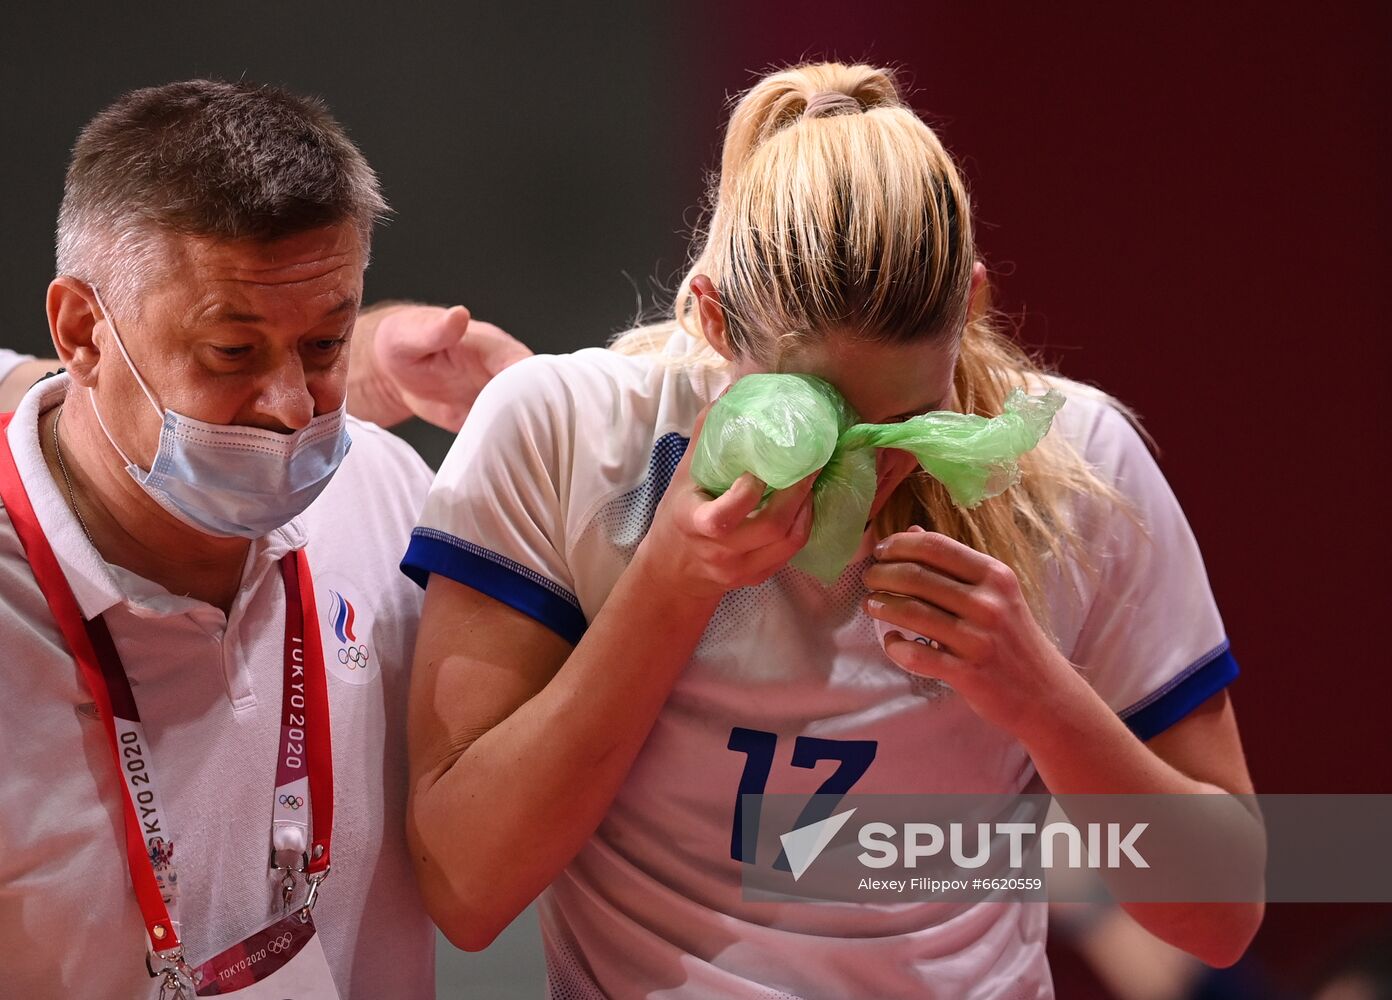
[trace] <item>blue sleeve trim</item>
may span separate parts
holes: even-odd
[[[1160,688],[1119,714],[1133,732],[1144,742],[1165,730],[1233,681],[1240,673],[1226,638],[1220,645],[1206,654]]]
[[[576,598],[557,583],[526,567],[497,553],[435,529],[416,528],[400,566],[403,573],[424,588],[431,573],[437,574],[466,585],[525,614],[551,629],[572,645],[577,644],[587,628],[587,622]]]

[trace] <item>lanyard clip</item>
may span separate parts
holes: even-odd
[[[283,871],[298,874],[302,874],[308,869],[310,862],[307,850],[298,852],[286,850],[278,850],[272,845],[269,856],[269,867],[272,872]],[[291,858],[295,853],[299,853],[299,863],[298,868]],[[280,863],[284,857],[287,863]]]
[[[304,903],[299,912],[300,922],[307,922],[316,903],[320,884],[327,878],[331,870],[331,865],[320,872],[309,874],[306,879],[308,886],[308,892]]]
[[[153,965],[151,952],[147,951],[145,958],[147,969],[151,977],[160,979],[158,1000],[180,1000],[196,996],[195,971],[187,964],[181,947],[167,951],[156,952],[152,955],[163,964],[158,970]]]
[[[296,875],[305,873],[309,866],[310,860],[307,852],[300,852],[300,863],[298,867],[287,858],[285,863],[281,863],[282,856],[289,855],[293,852],[283,850],[277,851],[273,846],[270,851],[269,866],[271,873],[284,873],[281,883],[282,904],[286,915],[290,912],[296,885]]]

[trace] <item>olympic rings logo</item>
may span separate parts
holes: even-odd
[[[287,932],[268,942],[267,949],[273,954],[278,954],[289,949],[293,941],[293,936]]]
[[[278,798],[278,803],[292,810],[297,810],[304,805],[304,801],[303,797],[291,794],[281,794]]]
[[[355,669],[366,669],[371,655],[364,643],[363,645],[341,647],[338,651],[337,656],[340,663],[347,666],[350,670]]]

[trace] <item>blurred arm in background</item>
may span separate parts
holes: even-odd
[[[26,390],[36,381],[59,366],[57,360],[43,360],[0,348],[0,413],[12,411]]]

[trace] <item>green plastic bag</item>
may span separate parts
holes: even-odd
[[[859,546],[876,490],[875,448],[895,448],[913,453],[925,471],[944,484],[955,504],[970,509],[1019,481],[1019,457],[1034,448],[1045,435],[1065,398],[1054,389],[1034,398],[1018,388],[1010,392],[1001,415],[991,418],[948,411],[925,413],[896,424],[863,424],[832,384],[814,376],[767,374],[743,377],[710,409],[693,457],[692,476],[712,496],[722,495],[745,471],[754,474],[773,491],[791,486],[821,468],[813,489],[813,524],[810,539],[791,564],[829,584],[841,575]]]

